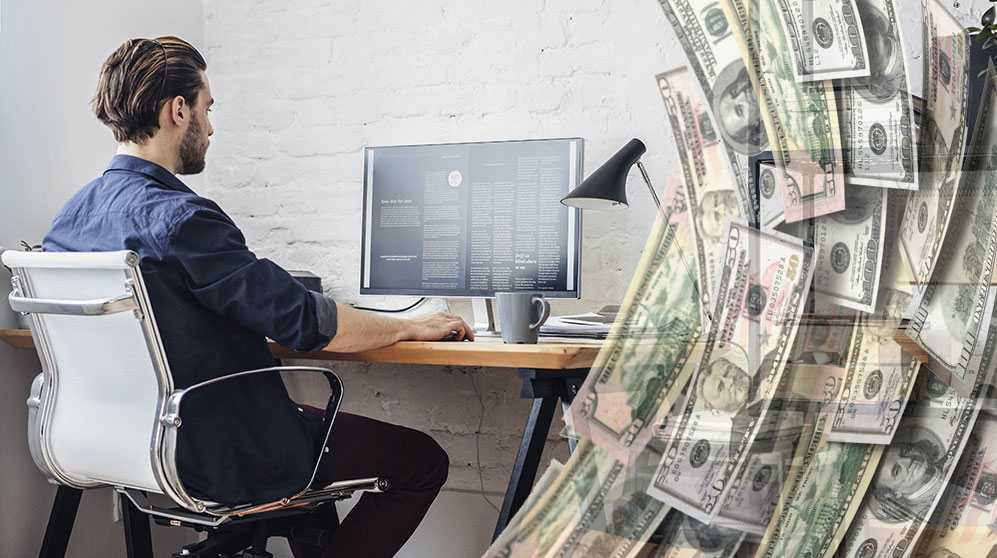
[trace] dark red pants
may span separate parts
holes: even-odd
[[[380,494],[365,493],[340,524],[333,504],[325,505],[303,520],[303,524],[320,529],[334,530],[332,545],[323,552],[316,547],[290,541],[290,547],[295,558],[393,557],[418,526],[447,479],[449,459],[444,450],[427,434],[411,429],[340,411],[334,421],[330,444],[337,480],[346,480],[373,477],[386,477],[390,484],[388,491]],[[302,406],[320,418],[322,410]]]

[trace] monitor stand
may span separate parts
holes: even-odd
[[[500,332],[496,327],[494,299],[474,297],[471,301],[472,303],[473,319],[472,330],[476,336],[501,336]]]

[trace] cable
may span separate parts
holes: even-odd
[[[428,299],[426,297],[422,297],[414,303],[406,308],[398,309],[385,309],[365,307],[357,306],[353,306],[355,309],[375,312],[392,313],[399,313],[404,312],[410,310],[414,308],[423,302]]]
[[[480,438],[485,412],[485,408],[482,397],[479,390],[472,371],[469,376],[474,392],[479,402],[481,409],[479,416],[479,423],[477,428],[475,437],[476,457],[476,462],[479,475],[480,493],[483,499],[498,512],[501,513],[500,509],[488,498],[485,492],[483,481],[483,474],[480,457]]]

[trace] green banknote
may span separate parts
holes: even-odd
[[[757,94],[777,168],[788,178],[799,178],[785,181],[782,193],[785,221],[791,222],[839,211],[845,208],[843,169],[835,95],[829,81],[798,83],[793,70],[792,50],[784,34],[779,7],[774,0],[722,0],[722,5],[742,53],[742,57]]]
[[[680,181],[670,181],[662,200],[663,211],[654,225],[610,336],[599,353],[585,382],[573,401],[566,418],[575,434],[590,439],[622,462],[629,463],[647,444],[654,432],[654,427],[668,411],[691,375],[701,350],[702,306],[693,260],[688,256],[694,245],[689,217],[690,206]]]

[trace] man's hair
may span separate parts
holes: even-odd
[[[109,56],[102,66],[96,91],[92,103],[95,116],[111,129],[117,142],[132,141],[140,144],[152,137],[159,127],[158,117],[161,107],[168,101],[179,95],[189,104],[196,104],[198,91],[204,84],[200,73],[206,69],[206,61],[195,48],[184,40],[171,36],[154,39],[132,39],[125,42]]]

